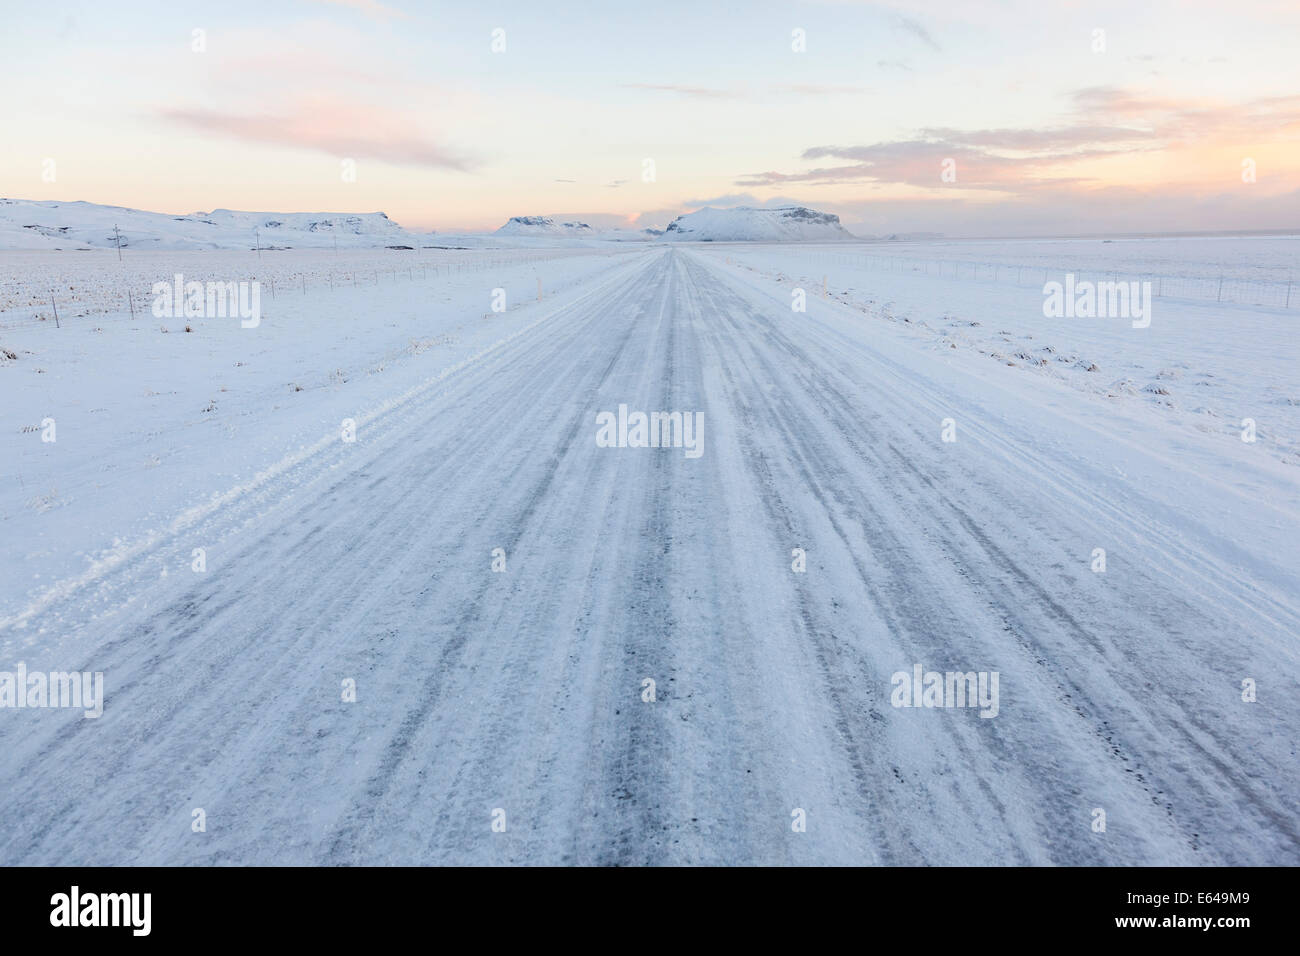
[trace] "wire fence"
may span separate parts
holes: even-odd
[[[0,323],[0,331],[47,325],[53,329],[80,319],[105,315],[120,315],[153,322],[154,284],[166,282],[170,299],[175,272],[182,272],[185,265],[203,266],[201,271],[184,271],[184,283],[258,283],[264,305],[285,297],[325,291],[377,289],[399,283],[431,282],[453,279],[459,275],[488,273],[592,254],[588,249],[498,250],[489,256],[477,255],[430,257],[416,256],[398,266],[375,263],[307,263],[269,260],[264,264],[247,261],[224,269],[215,263],[179,263],[175,269],[158,271],[159,253],[150,252],[151,262],[137,261],[118,269],[115,262],[90,279],[81,278],[80,285],[71,285],[62,277],[29,274],[0,277]]]
[[[1078,280],[1128,282],[1150,282],[1151,294],[1156,296],[1284,309],[1300,309],[1300,285],[1291,278],[1280,280],[1235,278],[1231,276],[1192,277],[1116,271],[1085,266],[1064,269],[979,261],[914,259],[898,256],[867,256],[852,254],[828,253],[826,257],[829,261],[850,267],[906,274],[911,273],[939,278],[1002,282],[1041,288],[1051,281],[1063,282],[1068,272]]]

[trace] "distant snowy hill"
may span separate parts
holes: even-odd
[[[589,224],[578,222],[556,222],[553,218],[537,216],[517,216],[511,218],[494,233],[499,236],[554,237],[577,238],[594,238],[597,234]]]
[[[492,234],[447,234],[409,231],[382,213],[284,213],[217,210],[177,215],[85,202],[38,201],[0,198],[0,250],[64,250],[116,248],[115,227],[119,230],[123,250],[159,250],[246,249],[361,248],[434,248],[535,247],[654,241],[662,235],[653,229],[595,229],[586,223],[535,216],[514,217]]]
[[[632,242],[656,241],[663,236],[663,230],[648,228],[642,229],[606,229],[597,233],[598,238],[609,241]]]
[[[667,240],[696,241],[780,241],[853,239],[852,235],[841,226],[838,216],[799,206],[764,208],[742,207],[722,209],[707,207],[678,217],[669,224],[662,237]]]
[[[114,226],[119,229],[123,249],[250,249],[259,244],[264,248],[380,247],[399,244],[419,246],[429,235],[408,232],[380,212],[361,214],[243,212],[221,209],[178,216],[86,202],[31,201],[0,198],[0,249],[66,249],[115,247]]]

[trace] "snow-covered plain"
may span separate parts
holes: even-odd
[[[282,297],[351,288],[365,290],[407,281],[439,281],[461,275],[482,277],[500,268],[587,255],[610,246],[564,247],[543,244],[520,248],[495,248],[477,253],[459,246],[402,250],[368,249],[338,253],[296,249],[262,253],[226,251],[217,256],[211,252],[163,251],[136,252],[119,260],[115,251],[57,255],[35,252],[0,253],[0,330],[54,321],[56,308],[60,322],[80,323],[106,314],[149,315],[154,296],[152,290],[156,282],[173,282],[177,273],[189,281],[260,281],[264,309],[270,309]]]
[[[1300,235],[1276,236],[1219,236],[1041,239],[1018,239],[895,241],[864,242],[856,251],[873,257],[890,256],[917,271],[926,272],[925,263],[933,266],[927,274],[939,276],[950,274],[949,268],[932,268],[937,263],[999,264],[1006,268],[1005,277],[1010,278],[1012,267],[1025,267],[1019,280],[1028,283],[1035,278],[1034,271],[1140,275],[1174,278],[1254,280],[1284,283],[1300,279]],[[957,277],[989,279],[989,269],[957,270]],[[1300,305],[1299,294],[1292,305]]]
[[[1047,318],[1043,313],[1043,281],[1062,281],[1068,271],[1080,279],[1106,280],[1127,270],[1151,278],[1227,274],[1231,278],[1279,284],[1300,255],[1300,238],[1187,239],[1104,242],[1079,240],[1042,243],[1061,257],[1054,263],[1031,242],[890,244],[773,246],[730,244],[700,251],[778,282],[787,294],[800,287],[810,296],[825,294],[876,320],[886,321],[951,362],[977,357],[1105,399],[1110,406],[1131,414],[1141,409],[1156,427],[1169,424],[1239,442],[1243,418],[1255,421],[1258,443],[1254,450],[1300,466],[1300,289],[1291,310],[1163,295],[1152,300],[1150,327],[1137,329],[1125,318]],[[999,270],[958,268],[954,277],[948,263],[998,263]]]
[[[445,253],[395,259],[383,252],[342,257],[310,251],[257,256],[230,252],[136,254],[120,264],[113,252],[85,255],[15,254],[0,258],[0,286],[14,291],[40,288],[55,275],[61,285],[85,292],[61,311],[63,327],[56,329],[48,308],[0,310],[0,346],[17,356],[0,355],[5,409],[22,412],[4,438],[3,519],[8,540],[23,543],[21,574],[8,568],[0,583],[0,605],[113,555],[136,538],[148,538],[159,522],[249,480],[288,450],[337,430],[339,422],[408,389],[517,329],[542,280],[542,305],[573,290],[622,256],[566,249],[542,251],[503,250],[490,255]],[[246,330],[237,318],[154,318],[150,286],[178,274],[197,281],[262,277],[262,323]],[[124,286],[135,287],[136,319],[125,310],[91,310],[96,303],[126,302]],[[41,443],[39,423],[54,418],[56,442]],[[504,288],[506,313],[492,313],[491,291]]]
[[[267,301],[257,329],[223,318],[174,323],[89,308],[60,327],[31,313],[51,276],[72,287],[112,286],[115,252],[0,257],[6,292],[0,352],[0,523],[6,541],[0,597],[0,669],[104,671],[107,697],[101,719],[61,710],[0,710],[0,863],[1300,863],[1300,505],[1296,312],[1160,298],[1146,330],[1119,319],[1044,319],[1041,286],[854,266],[880,245],[672,244],[603,249],[440,251],[428,272],[304,251],[274,267],[310,280]],[[1000,673],[1000,712],[891,707],[891,674],[924,669]],[[597,447],[596,414],[619,407],[703,413],[705,451]],[[179,272],[243,278],[246,253],[208,253],[204,265],[161,254],[119,266],[135,281]],[[506,288],[509,310],[490,312],[492,288]],[[1244,417],[1258,421],[1258,441],[1240,440]],[[57,442],[40,441],[44,418],[57,421]],[[357,441],[340,440],[341,419],[355,419]],[[204,808],[207,832],[191,831],[193,809]],[[356,702],[341,701],[343,680],[356,680]],[[371,267],[373,285],[339,280]]]

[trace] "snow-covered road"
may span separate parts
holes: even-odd
[[[327,440],[98,577],[51,599],[64,623],[23,647],[27,667],[104,672],[104,716],[52,709],[0,712],[0,863],[1198,864],[1300,863],[1299,577],[1294,500],[1272,494],[1284,465],[1243,462],[1239,482],[1179,465],[1218,453],[1211,437],[1137,433],[1070,389],[952,363],[810,291],[807,313],[791,312],[789,290],[688,247],[617,259],[576,293],[437,379],[359,420],[356,441]],[[598,446],[597,414],[619,409],[703,414],[702,450]],[[892,674],[923,671],[999,673],[997,709],[893,707]],[[159,576],[152,554],[204,546],[207,571]],[[1259,699],[1243,702],[1242,680],[1255,681]],[[94,611],[108,588],[119,610]]]

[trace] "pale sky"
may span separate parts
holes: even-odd
[[[0,106],[0,196],[25,199],[82,200],[174,213],[223,208],[275,211],[384,212],[409,229],[492,230],[513,215],[559,215],[602,225],[663,225],[675,215],[700,206],[797,202],[835,213],[858,234],[933,231],[957,236],[1300,228],[1300,2],[1281,0],[1114,2],[691,2],[417,3],[406,0],[258,0],[63,3],[3,0],[0,52],[4,83]],[[492,51],[496,29],[504,31],[504,51]]]

